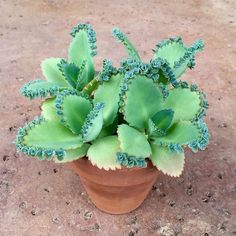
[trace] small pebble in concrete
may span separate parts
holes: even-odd
[[[187,189],[186,192],[187,195],[192,196],[193,193],[193,189]]]
[[[94,226],[95,230],[100,230],[100,227],[98,223],[95,223]]]
[[[209,198],[211,198],[213,194],[211,193],[213,192],[206,192],[206,196]]]
[[[204,194],[206,195],[202,197],[202,201],[206,203],[207,203],[211,200],[214,201],[213,197],[212,199],[213,193],[209,191],[208,191]]]
[[[92,216],[92,212],[88,211],[87,210],[84,214],[84,218],[85,220],[89,220]]]
[[[221,233],[225,233],[226,229],[226,223],[228,222],[224,222],[219,225],[219,230]]]
[[[156,231],[157,230],[161,227],[161,223],[158,221],[154,222],[153,222],[151,226],[152,230]]]
[[[173,229],[168,226],[164,226],[160,228],[159,231],[160,235],[163,236],[175,236],[176,235]]]
[[[18,153],[14,153],[14,157],[17,158],[19,158],[19,154]]]
[[[82,227],[78,225],[80,231],[91,231],[89,232],[96,231],[100,231],[100,227],[98,223],[93,224],[95,225],[82,226]]]
[[[134,216],[130,217],[126,219],[126,223],[129,225],[135,224],[137,221],[137,216]]]
[[[176,219],[180,222],[184,222],[184,219],[181,215],[177,215]]]
[[[202,197],[202,201],[206,203],[210,202],[209,201],[209,198],[207,197]]]
[[[78,209],[74,211],[74,214],[80,214],[82,212]]]
[[[10,133],[11,132],[16,130],[18,128],[16,126],[12,126],[10,127],[9,128]]]
[[[182,183],[185,181],[183,177],[181,177],[176,181],[181,184]]]
[[[154,191],[158,188],[154,185],[152,187],[153,192]]]
[[[175,201],[171,200],[173,201],[169,201],[169,203],[168,203],[170,207],[174,207],[175,205]]]
[[[218,173],[217,177],[220,179],[224,178],[223,177],[221,173]]]
[[[200,210],[198,209],[192,209],[192,213],[195,215],[198,215],[200,212]]]
[[[187,187],[186,194],[190,196],[192,196],[193,193],[193,189],[192,184],[188,184]]]
[[[50,191],[46,188],[44,188],[44,191],[49,193]]]
[[[31,215],[35,216],[39,214],[39,210],[35,208],[31,210]]]
[[[226,128],[228,126],[225,122],[223,123],[218,125],[218,128]]]
[[[129,236],[134,236],[135,235],[135,231],[131,230],[128,235]]]
[[[3,157],[3,161],[8,161],[9,160],[9,156],[8,155],[4,155]]]
[[[58,224],[60,223],[60,220],[56,217],[52,219],[53,223]]]
[[[129,236],[133,236],[139,233],[137,232],[139,231],[138,228],[134,228],[132,229],[131,230],[128,235]]]
[[[163,198],[167,195],[162,191],[161,192],[160,188],[156,188],[155,191],[157,192],[158,196],[158,197]]]
[[[20,208],[22,209],[26,209],[27,207],[27,206],[26,202],[21,202],[19,205]]]
[[[231,189],[231,193],[236,194],[236,186]]]
[[[226,216],[230,217],[231,215],[231,211],[230,213],[229,209],[225,208],[222,208],[222,210],[225,216]]]

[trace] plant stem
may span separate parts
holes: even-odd
[[[97,77],[96,77],[88,83],[83,89],[83,92],[89,95],[91,95],[92,92],[97,89],[98,85],[99,85],[99,81],[98,83]]]

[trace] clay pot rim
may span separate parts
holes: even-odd
[[[89,157],[85,156],[79,159],[78,160],[82,159],[86,160],[84,159],[88,160],[89,163],[93,166],[97,168],[102,171],[115,172],[115,171],[124,172],[134,171],[146,169],[148,167],[132,167],[128,168],[130,167],[121,166],[121,168],[117,168],[113,170],[111,169],[107,170],[103,168],[99,168],[98,166],[93,164],[88,158]],[[147,161],[146,159],[147,165],[147,166],[151,166],[157,169],[158,170],[152,163],[150,159],[148,159]],[[74,160],[74,161],[78,161],[76,160]]]
[[[131,182],[133,181],[132,185],[140,184],[141,183],[145,182],[149,178],[151,173],[159,172],[157,168],[153,166],[150,160],[149,159],[148,164],[146,168],[139,167],[135,167],[129,168],[125,167],[120,169],[113,170],[109,170],[101,169],[94,165],[89,161],[87,157],[85,158],[81,158],[72,162],[68,162],[68,167],[73,170],[75,170],[75,169],[78,164],[76,163],[79,163],[80,173],[79,175],[84,178],[88,179],[93,182],[101,184],[101,181],[103,181],[103,175],[107,176],[107,180],[106,182],[111,186],[121,186],[123,185],[128,186],[130,182],[129,178],[132,178],[133,174],[136,173],[137,178],[132,180]],[[127,176],[125,183],[123,178],[122,178],[125,174]],[[116,183],[112,181],[112,177],[117,179]],[[118,179],[123,179],[122,181]],[[104,185],[107,185],[107,184],[104,183]]]

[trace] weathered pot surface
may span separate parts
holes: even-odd
[[[149,160],[147,168],[124,168],[115,170],[111,170],[107,171],[103,169],[100,169],[92,165],[90,161],[86,157],[78,160],[68,163],[68,166],[78,174],[91,200],[96,206],[96,207],[105,212],[112,214],[122,214],[127,213],[135,209],[140,206],[145,199],[156,180],[158,175],[158,171]]]

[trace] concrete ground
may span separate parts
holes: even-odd
[[[70,235],[100,235],[104,236],[137,235],[164,235],[168,236],[177,235],[195,236],[220,235],[236,235],[236,149],[235,145],[236,131],[235,87],[236,75],[236,0],[190,0],[172,1],[150,0],[146,1],[132,0],[97,1],[93,0],[82,1],[70,0],[0,0],[0,128],[0,236]],[[210,104],[207,120],[212,138],[208,150],[197,154],[187,153],[185,171],[179,179],[161,175],[148,197],[139,209],[127,215],[113,216],[101,212],[93,206],[80,182],[79,177],[62,165],[46,162],[40,162],[17,153],[12,142],[19,126],[39,113],[39,101],[30,102],[19,94],[18,90],[25,83],[40,75],[40,61],[47,57],[65,57],[70,38],[68,34],[72,26],[82,21],[92,23],[97,33],[99,55],[95,59],[97,69],[101,69],[102,60],[109,57],[118,65],[119,60],[126,55],[123,49],[111,36],[111,31],[114,26],[118,26],[126,33],[138,48],[145,61],[151,58],[154,46],[161,39],[180,34],[188,44],[199,38],[205,39],[206,49],[198,56],[196,69],[187,73],[184,79],[197,82],[206,93]]]

